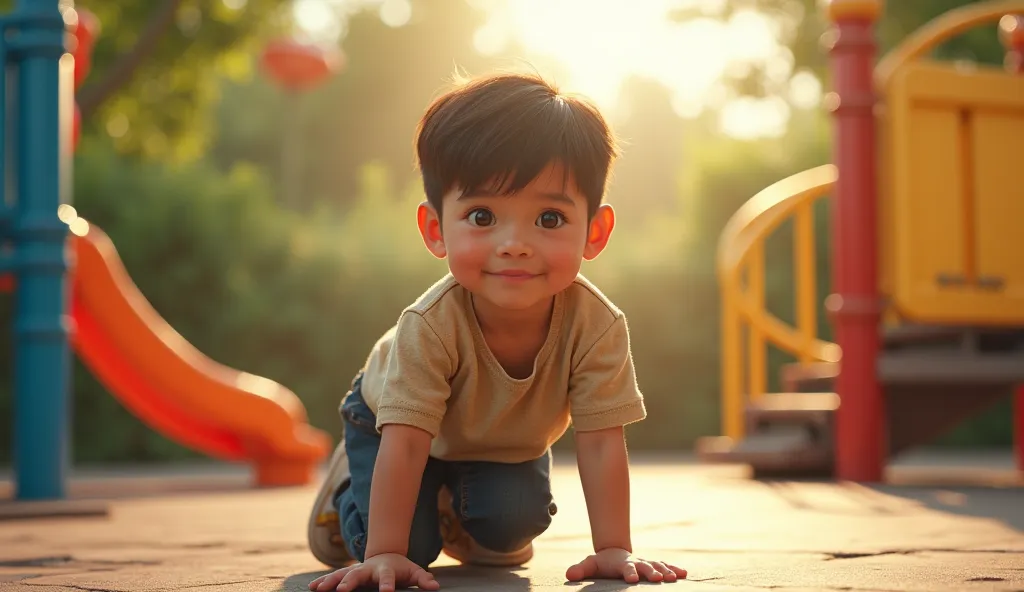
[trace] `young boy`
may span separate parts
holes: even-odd
[[[610,166],[617,150],[601,112],[584,101],[564,96],[537,77],[508,74],[470,81],[434,101],[421,120],[416,146],[427,202],[418,207],[417,222],[428,251],[448,262],[450,273],[400,314],[396,325],[377,342],[340,407],[345,429],[310,518],[309,543],[314,556],[339,570],[312,581],[309,589],[350,591],[365,585],[388,591],[408,585],[435,591],[440,586],[426,570],[442,551],[465,564],[517,566],[533,557],[532,540],[547,529],[556,510],[550,489],[551,446],[573,424],[579,470],[590,517],[594,554],[568,569],[567,579],[608,578],[673,582],[687,573],[678,567],[632,557],[629,517],[629,471],[622,426],[645,418],[644,400],[636,384],[626,321],[621,311],[579,274],[582,261],[595,258],[605,248],[614,225],[614,210],[602,202]]]

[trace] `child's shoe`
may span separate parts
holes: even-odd
[[[446,486],[442,486],[438,496],[440,527],[443,543],[443,549],[446,554],[464,564],[495,567],[512,567],[524,564],[532,558],[534,553],[532,541],[520,550],[505,553],[493,551],[480,546],[463,528],[459,519],[452,507],[452,494]]]
[[[310,549],[315,558],[327,565],[336,568],[344,567],[354,562],[346,547],[340,531],[339,514],[334,505],[334,499],[341,485],[350,479],[350,470],[343,438],[338,444],[332,456],[327,473],[315,500],[309,520],[307,537]]]

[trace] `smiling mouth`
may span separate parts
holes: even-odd
[[[510,271],[492,272],[484,272],[488,275],[494,276],[503,279],[513,281],[520,281],[532,279],[540,276],[541,275],[519,270],[508,270]]]

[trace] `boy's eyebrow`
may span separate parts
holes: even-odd
[[[571,197],[564,193],[558,192],[542,192],[537,195],[547,200],[560,202],[569,205],[575,205],[575,201]],[[478,190],[469,191],[462,194],[455,201],[466,199],[492,197],[500,195],[499,193],[484,189],[476,189]]]
[[[543,197],[549,200],[554,201],[561,202],[570,205],[575,205],[575,201],[571,197],[564,193],[557,192],[551,193],[546,192],[539,194]]]

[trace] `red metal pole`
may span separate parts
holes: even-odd
[[[1024,384],[1017,389],[1014,398],[1014,434],[1016,465],[1018,470],[1024,473]]]
[[[1000,38],[1007,50],[1005,65],[1010,72],[1024,75],[1024,16],[1018,15],[1004,15],[999,24]],[[1024,385],[1020,385],[1014,396],[1014,435],[1016,464],[1019,471],[1024,472]]]
[[[829,298],[828,307],[834,323],[836,339],[842,351],[841,371],[835,383],[841,403],[836,416],[836,478],[843,480],[873,482],[882,481],[887,449],[887,440],[884,399],[876,374],[876,363],[879,347],[878,327],[881,314],[877,282],[877,252],[876,209],[877,191],[874,106],[876,102],[873,81],[875,46],[873,26],[882,9],[882,0],[831,0],[827,7],[829,19],[834,23],[834,41],[830,49],[830,63],[834,89],[825,102],[834,116],[833,152],[838,175],[833,204],[833,293]]]

